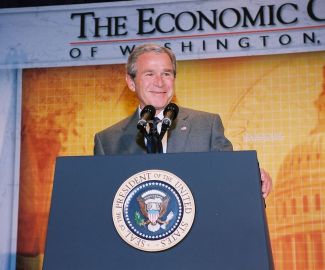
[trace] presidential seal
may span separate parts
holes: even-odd
[[[159,170],[148,170],[137,173],[129,178],[121,185],[116,194],[113,202],[112,211],[113,221],[116,229],[120,237],[130,245],[140,250],[152,252],[166,250],[178,244],[188,233],[193,223],[195,214],[195,206],[192,194],[188,186],[178,177],[170,172]]]

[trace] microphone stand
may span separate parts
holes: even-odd
[[[146,149],[148,154],[155,153],[156,153],[157,146],[154,135],[153,130],[153,125],[151,121],[149,122],[148,120],[149,128],[149,133],[144,126],[138,129],[140,129],[140,130],[147,142],[146,145]]]
[[[149,127],[149,131],[147,131],[145,127],[141,127],[140,130],[144,136],[147,142],[146,147],[147,153],[151,154],[154,153],[163,153],[162,141],[162,138],[158,132],[156,125],[154,125],[153,121],[148,121]]]
[[[148,124],[150,124],[150,131],[149,133],[152,137],[152,141],[155,149],[155,153],[163,153],[162,141],[161,140],[159,132],[158,134],[157,123],[153,121],[152,121]]]
[[[152,125],[152,132],[154,140],[155,148],[156,146],[157,153],[163,153],[162,138],[161,139],[159,132],[158,134],[157,123],[159,123],[154,121],[156,120],[153,120]]]

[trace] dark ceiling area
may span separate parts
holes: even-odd
[[[94,3],[113,2],[128,1],[132,1],[130,0],[109,0],[111,1],[103,0],[0,0],[0,8],[10,8],[31,7],[41,6],[62,5],[79,4]]]

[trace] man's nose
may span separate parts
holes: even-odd
[[[155,77],[155,81],[154,82],[156,86],[161,87],[163,84],[163,79],[161,75],[156,75]]]

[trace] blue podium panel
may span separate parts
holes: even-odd
[[[43,269],[48,270],[79,269],[113,269],[139,270],[150,268],[157,270],[175,269],[194,270],[200,269],[243,270],[274,269],[265,213],[265,205],[261,193],[260,174],[255,150],[240,152],[221,152],[166,154],[104,156],[86,157],[61,157],[57,159],[52,199]],[[195,201],[196,214],[191,230],[181,242],[168,250],[157,252],[148,252],[139,250],[127,244],[119,235],[114,226],[112,216],[112,204],[117,191],[124,181],[134,174],[150,169],[169,171],[183,180],[191,190]]]

